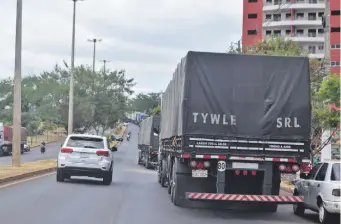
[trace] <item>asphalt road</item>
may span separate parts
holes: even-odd
[[[55,174],[47,176],[10,186],[0,188],[0,224],[7,224],[73,224],[77,223],[88,224],[132,224],[136,223],[143,224],[159,223],[168,224],[242,224],[295,224],[317,223],[318,218],[316,214],[311,213],[302,218],[294,216],[290,205],[281,205],[276,214],[229,211],[215,211],[203,209],[187,209],[175,207],[171,202],[165,188],[161,188],[157,182],[155,171],[147,170],[137,165],[137,126],[128,126],[132,132],[131,142],[123,142],[116,153],[113,184],[109,186],[102,185],[100,181],[92,179],[73,179],[64,183],[57,183]]]
[[[47,144],[46,148],[46,152],[43,154],[41,154],[40,149],[40,147],[33,148],[32,147],[30,152],[23,152],[25,153],[21,155],[21,161],[24,162],[30,162],[35,161],[48,159],[52,159],[56,158],[61,147],[61,145],[63,141],[59,141],[49,144]],[[5,157],[0,157],[0,166],[6,165],[10,165],[12,161],[12,157],[10,156],[3,156]]]

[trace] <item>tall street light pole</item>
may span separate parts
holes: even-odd
[[[69,102],[68,121],[68,134],[72,134],[73,130],[73,113],[74,93],[74,66],[75,46],[75,33],[76,13],[76,3],[79,1],[84,1],[82,0],[72,0],[73,2],[73,20],[72,37],[72,41],[71,60],[70,78],[69,97]]]
[[[23,3],[22,0],[17,0],[16,28],[15,51],[15,71],[14,78],[13,101],[13,128],[12,151],[12,166],[20,166],[21,160],[20,156],[21,154],[21,76],[22,42],[22,7]]]
[[[94,46],[93,47],[93,73],[95,73],[95,68],[96,52],[96,44],[97,42],[101,42],[103,40],[101,39],[94,38],[92,39],[88,39],[89,42],[93,42]]]
[[[105,60],[101,60],[102,63],[103,61],[103,66],[104,74],[106,71],[106,63],[111,61]]]

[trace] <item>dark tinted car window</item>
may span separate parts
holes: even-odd
[[[332,165],[331,180],[333,181],[340,181],[340,163],[336,163]]]

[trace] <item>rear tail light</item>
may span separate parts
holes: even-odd
[[[197,169],[201,169],[204,168],[203,162],[198,162],[197,165]]]
[[[294,172],[298,172],[300,169],[300,167],[299,166],[295,164],[296,165],[294,165],[291,167]]]
[[[340,197],[340,189],[333,189],[332,191],[332,195],[335,196],[336,196]]]
[[[102,156],[109,157],[109,151],[103,150],[97,150],[96,153],[97,155]]]
[[[72,153],[73,151],[73,149],[71,148],[62,148],[61,151],[63,153]]]
[[[210,162],[208,161],[204,161],[204,167],[206,168],[210,167]]]
[[[196,161],[191,161],[190,164],[191,167],[194,168],[196,167],[197,163]]]
[[[157,155],[157,152],[153,152],[150,154],[154,155]]]
[[[235,174],[238,175],[240,174],[240,170],[235,170]]]
[[[285,171],[286,170],[286,166],[284,164],[280,164],[279,167],[280,172],[281,171]]]
[[[244,169],[243,174],[245,177],[248,173],[248,171],[246,170],[245,171]]]
[[[257,172],[258,171],[251,171],[252,176],[256,176]]]

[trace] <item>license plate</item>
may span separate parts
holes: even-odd
[[[192,170],[192,177],[199,178],[207,178],[208,176],[208,170]]]
[[[258,169],[259,166],[258,163],[247,163],[233,162],[232,164],[232,168],[237,169]]]
[[[80,158],[88,158],[90,156],[86,153],[80,153]]]

